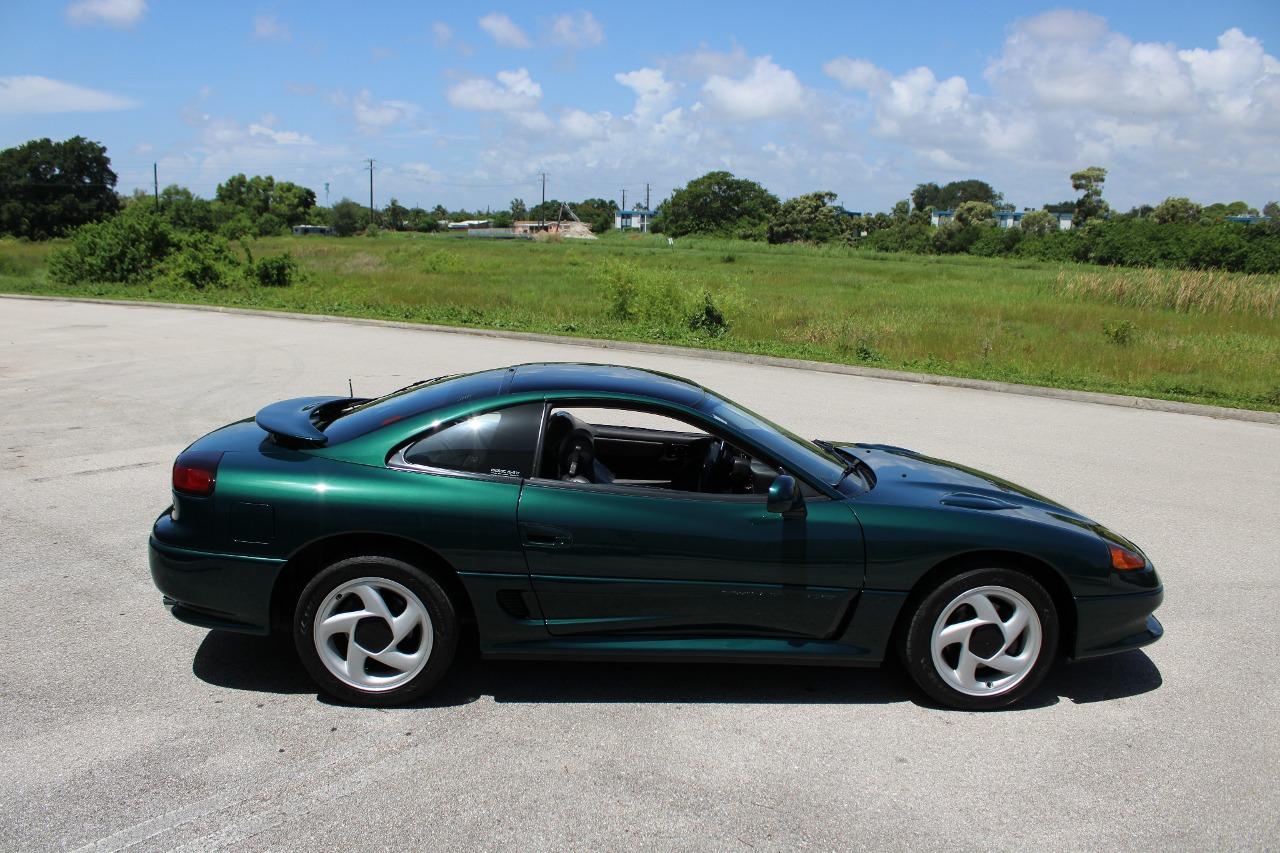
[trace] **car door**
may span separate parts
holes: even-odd
[[[765,495],[711,494],[631,486],[574,483],[534,477],[523,483],[518,511],[519,528],[534,589],[552,635],[629,634],[821,638],[834,636],[863,583],[861,528],[849,507],[842,501],[827,499],[810,489],[804,516],[787,517],[767,511]]]

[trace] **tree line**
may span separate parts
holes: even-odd
[[[998,213],[1015,209],[989,182],[974,178],[942,184],[920,183],[888,212],[853,214],[839,205],[834,191],[816,191],[782,201],[758,182],[713,170],[678,189],[657,208],[651,230],[672,236],[705,235],[779,243],[839,244],[872,250],[940,254],[961,253],[1124,265],[1222,269],[1269,273],[1280,272],[1280,205],[1270,201],[1262,210],[1271,220],[1248,226],[1227,221],[1227,216],[1258,213],[1242,201],[1201,206],[1187,198],[1173,197],[1123,213],[1114,212],[1103,196],[1107,170],[1093,165],[1070,174],[1069,183],[1080,196],[1022,213],[1020,228],[996,228]],[[493,227],[508,227],[514,220],[559,220],[564,214],[560,199],[529,206],[520,198],[498,212],[406,207],[395,198],[376,211],[345,197],[329,208],[319,206],[313,190],[272,177],[237,174],[217,185],[213,199],[205,199],[180,186],[168,185],[155,197],[141,190],[124,197],[115,191],[117,180],[104,146],[78,136],[61,142],[41,138],[0,152],[0,233],[38,240],[71,234],[82,226],[128,212],[134,218],[155,217],[176,234],[210,234],[227,241],[279,234],[298,224],[330,226],[340,237],[384,229],[430,232],[451,221],[488,220]],[[570,206],[596,233],[611,229],[618,207],[612,200],[589,198]],[[942,227],[932,227],[931,213],[940,209],[953,213]],[[1060,231],[1058,214],[1072,213],[1073,229]]]
[[[926,254],[969,254],[1132,266],[1155,266],[1267,273],[1280,272],[1280,205],[1270,201],[1262,211],[1270,220],[1247,225],[1226,220],[1228,216],[1259,213],[1241,201],[1202,206],[1184,198],[1169,198],[1155,206],[1141,206],[1124,213],[1114,212],[1103,196],[1107,170],[1093,165],[1068,176],[1080,197],[1022,213],[1019,228],[998,228],[997,213],[1015,210],[991,185],[978,179],[920,184],[888,213],[852,213],[835,203],[838,195],[830,191],[809,192],[783,202],[759,184],[724,171],[714,171],[688,182],[660,206],[652,229],[676,237],[699,235],[783,243],[839,244],[872,250]],[[944,210],[952,214],[938,228],[932,224],[932,212]],[[1061,213],[1072,213],[1072,229],[1062,231],[1058,220]]]
[[[235,174],[216,187],[214,199],[205,199],[174,183],[153,194],[141,189],[126,197],[115,192],[118,178],[103,145],[78,136],[61,142],[41,138],[0,152],[0,233],[37,240],[68,235],[82,225],[104,219],[133,206],[149,207],[178,231],[215,233],[231,240],[280,234],[298,224],[327,226],[343,237],[373,229],[428,232],[437,230],[442,222],[489,220],[494,227],[509,227],[515,219],[556,220],[562,216],[561,201],[554,199],[529,207],[516,198],[507,210],[491,212],[403,206],[396,197],[376,211],[345,197],[329,208],[319,206],[314,190],[270,176]],[[612,228],[617,205],[611,200],[591,198],[570,205],[578,217],[598,233]]]

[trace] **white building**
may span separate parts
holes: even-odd
[[[1026,211],[995,211],[994,216],[997,226],[1003,228],[1021,227],[1021,221]],[[939,227],[954,221],[955,210],[932,210],[931,215],[931,222],[934,227]],[[1059,230],[1070,230],[1072,226],[1073,213],[1068,212],[1050,214],[1057,218]]]
[[[620,210],[615,213],[615,228],[621,230],[638,230],[646,233],[650,231],[650,224],[655,212],[646,210]]]

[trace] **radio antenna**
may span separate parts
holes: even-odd
[[[354,398],[352,381],[350,377],[348,381],[349,389],[349,398]]]

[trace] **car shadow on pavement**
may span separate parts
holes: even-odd
[[[932,708],[896,665],[879,668],[687,663],[612,663],[557,661],[483,661],[473,643],[464,643],[455,664],[420,707],[445,707],[469,704],[486,695],[501,703],[658,703],[871,704],[910,702]],[[204,682],[229,689],[281,694],[316,693],[315,687],[288,641],[212,630],[201,644],[193,659],[193,673]],[[1064,699],[1077,705],[1132,696],[1158,689],[1163,682],[1158,668],[1142,651],[1054,668],[1045,682],[1016,708],[1026,710],[1051,706]]]

